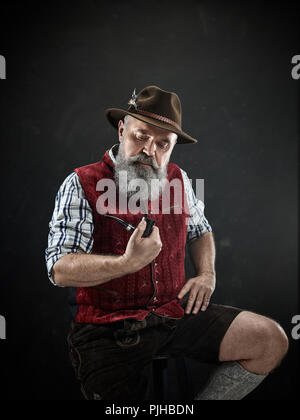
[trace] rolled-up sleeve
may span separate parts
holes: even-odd
[[[93,246],[93,217],[92,210],[86,198],[77,174],[73,171],[65,180],[61,186],[56,196],[54,211],[49,225],[48,246],[45,252],[46,265],[49,279],[55,285],[52,275],[52,268],[56,261],[63,256],[72,253],[90,253]]]
[[[189,207],[190,215],[188,222],[187,231],[187,244],[189,245],[195,240],[204,234],[208,232],[212,232],[212,228],[204,214],[204,210],[205,206],[203,202],[196,197],[194,192],[190,181],[186,172],[181,169],[187,201],[188,207]]]

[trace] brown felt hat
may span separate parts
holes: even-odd
[[[126,115],[130,115],[140,120],[163,129],[168,130],[178,135],[177,143],[197,143],[197,140],[182,131],[181,124],[182,117],[180,100],[176,93],[163,90],[158,87],[153,85],[143,88],[136,96],[135,89],[128,103],[129,105],[128,109],[126,110],[115,108],[109,108],[105,110],[105,114],[111,124],[117,129],[119,120],[123,119]]]

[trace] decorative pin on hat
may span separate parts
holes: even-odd
[[[133,105],[137,111],[137,106],[136,101],[138,97],[136,94],[136,88],[135,88],[132,94],[131,98],[128,103],[129,105]]]

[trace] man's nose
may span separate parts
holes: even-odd
[[[154,157],[156,149],[156,145],[154,141],[149,142],[147,145],[144,146],[143,152],[149,156]]]

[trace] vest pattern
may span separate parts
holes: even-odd
[[[143,320],[151,311],[161,316],[179,319],[183,317],[184,311],[177,297],[185,282],[185,248],[187,233],[187,222],[189,214],[180,167],[172,163],[168,163],[168,180],[180,179],[181,194],[174,194],[174,188],[170,188],[170,200],[167,208],[162,208],[164,202],[160,196],[157,206],[159,206],[159,213],[148,214],[149,217],[155,220],[155,224],[159,229],[161,240],[163,245],[160,254],[149,264],[137,272],[111,280],[96,287],[80,287],[76,289],[76,298],[77,312],[75,318],[75,322],[86,323],[103,324],[129,318]],[[104,191],[97,191],[97,183],[103,178],[114,180],[113,164],[107,150],[101,161],[75,169],[92,210],[94,227],[92,254],[122,255],[125,251],[131,234],[118,222],[101,214],[97,210],[100,196]],[[134,214],[121,208],[117,191],[116,207],[108,210],[106,214],[115,215],[136,227],[145,214],[141,212]],[[148,213],[151,213],[151,202],[148,201]],[[180,211],[176,210],[180,206]]]

